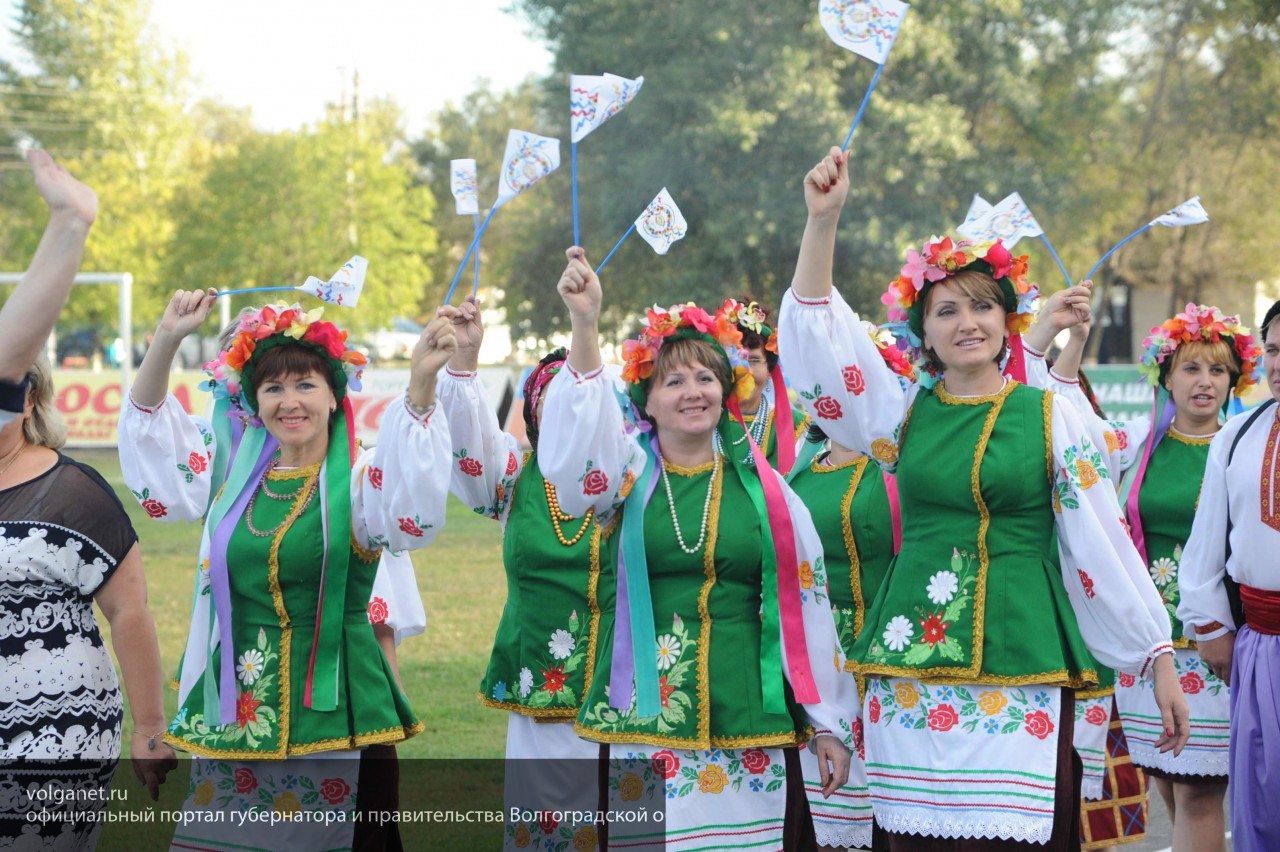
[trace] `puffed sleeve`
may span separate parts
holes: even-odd
[[[126,485],[150,516],[164,521],[200,519],[205,513],[209,502],[214,457],[218,451],[212,428],[202,419],[188,415],[174,396],[169,393],[159,406],[152,408],[139,407],[128,395],[121,406],[118,448],[123,479]]]
[[[426,547],[442,529],[445,519],[451,456],[451,440],[446,416],[437,406],[420,418],[409,410],[405,399],[389,406],[381,422],[376,447],[362,452],[353,468],[351,480],[352,534],[359,545],[371,551],[386,549],[398,552]]]
[[[780,314],[779,346],[785,374],[815,422],[835,442],[868,455],[891,468],[896,465],[898,431],[919,386],[911,382],[905,389],[896,374],[889,368],[858,316],[834,289],[826,299],[801,299],[790,288],[783,298]]]
[[[423,633],[426,628],[426,616],[411,557],[404,553],[394,553],[384,550],[380,557],[368,609],[368,616],[371,624],[384,624],[394,631],[394,640],[397,645],[404,639]]]
[[[594,508],[599,519],[605,523],[609,513],[622,502],[642,468],[644,455],[634,437],[626,432],[622,410],[615,396],[613,381],[605,373],[603,367],[586,374],[578,374],[566,363],[564,369],[551,380],[545,392],[538,450],[538,463],[545,479],[555,486],[561,509],[572,517],[581,517]]]
[[[1078,413],[1069,403],[1047,394],[1050,406],[1054,469],[1053,504],[1063,579],[1084,640],[1099,662],[1117,670],[1146,675],[1155,656],[1172,650],[1169,617],[1140,557],[1127,534],[1114,487],[1100,451]]]
[[[452,442],[451,493],[476,513],[505,522],[513,486],[523,464],[523,454],[514,437],[501,430],[496,413],[473,372],[459,372],[446,369],[438,385],[438,405],[447,417]]]
[[[1224,582],[1226,572],[1229,498],[1226,475],[1226,463],[1232,436],[1237,435],[1239,426],[1222,430],[1211,443],[1192,528],[1179,565],[1178,577],[1180,596],[1177,616],[1185,625],[1206,626],[1216,622],[1224,627],[1201,635],[1197,630],[1197,638],[1207,640],[1216,638],[1236,628]]]
[[[1029,350],[1027,378],[1030,386],[1052,391],[1056,396],[1069,402],[1083,421],[1095,445],[1103,454],[1108,469],[1117,487],[1123,474],[1136,464],[1141,457],[1151,430],[1150,419],[1142,418],[1127,421],[1102,419],[1094,409],[1078,378],[1066,378],[1044,365],[1043,356],[1037,357],[1033,350]],[[1030,365],[1038,361],[1041,367],[1033,371]]]
[[[802,614],[809,662],[820,699],[819,703],[803,705],[817,734],[836,735],[848,748],[853,749],[853,723],[861,714],[855,681],[852,675],[845,671],[846,658],[839,639],[831,610],[821,541],[807,508],[799,497],[783,482],[782,487],[794,527],[800,571]],[[812,583],[805,589],[810,570],[812,574]]]

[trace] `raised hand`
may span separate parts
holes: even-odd
[[[557,285],[557,290],[569,311],[572,319],[593,322],[598,320],[602,301],[602,292],[599,280],[591,266],[586,262],[584,249],[573,246],[566,250],[567,265]]]
[[[62,215],[88,226],[95,221],[98,210],[98,199],[94,191],[70,175],[65,168],[56,162],[48,152],[40,149],[32,149],[27,152],[36,188],[54,216]]]
[[[439,309],[436,316],[425,327],[411,356],[410,386],[408,392],[410,402],[415,406],[424,407],[434,405],[437,375],[457,349],[457,340],[452,321],[460,309],[446,305]]]
[[[205,291],[193,291],[177,290],[167,306],[156,331],[157,338],[164,336],[178,342],[198,329],[205,322],[215,303],[217,290],[211,288]]]
[[[847,154],[838,147],[833,146],[828,154],[806,174],[804,181],[804,194],[810,218],[829,218],[838,216],[847,198],[849,186]]]
[[[454,370],[473,371],[478,367],[479,351],[483,340],[484,332],[480,306],[475,296],[468,296],[462,303],[450,311],[450,318],[457,340],[457,350],[448,363]]]

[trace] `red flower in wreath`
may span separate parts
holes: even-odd
[[[959,717],[953,706],[949,704],[941,704],[928,711],[928,729],[940,732],[946,732],[953,728],[959,721]]]
[[[256,709],[262,703],[255,699],[252,693],[248,692],[242,692],[237,703],[237,722],[241,728],[245,727],[251,722],[257,722]]]
[[[756,748],[745,750],[741,755],[742,766],[751,774],[763,774],[771,762],[770,757],[762,749]]]
[[[833,398],[829,396],[821,396],[814,403],[815,412],[817,416],[826,419],[839,419],[842,415],[842,409],[839,403]]]
[[[255,775],[249,768],[241,767],[235,770],[234,778],[236,792],[242,795],[247,794],[258,788],[259,785]]]
[[[167,515],[167,508],[161,503],[153,498],[142,501],[142,507],[151,518],[160,518]]]
[[[1024,729],[1030,734],[1043,741],[1056,729],[1049,715],[1044,711],[1037,710],[1027,713],[1024,722]]]
[[[850,365],[843,368],[842,373],[846,389],[855,395],[859,395],[865,391],[865,380],[862,371],[855,365]]]
[[[342,778],[329,778],[322,781],[320,788],[320,795],[331,805],[338,805],[345,801],[349,795],[351,791],[349,784]]]
[[[1085,715],[1085,721],[1090,724],[1097,726],[1105,724],[1108,720],[1107,712],[1099,705],[1096,704],[1089,707]]]
[[[1197,694],[1205,688],[1205,682],[1202,676],[1198,673],[1193,671],[1185,674],[1180,677],[1180,682],[1182,690],[1185,694]]]
[[[371,485],[375,490],[382,490],[383,484],[383,469],[371,466],[368,469],[368,478]]]
[[[479,477],[482,473],[483,467],[480,461],[473,457],[464,457],[459,460],[459,466],[461,471],[466,474],[473,477]]]
[[[608,479],[606,474],[602,470],[594,469],[587,472],[583,479],[583,491],[584,495],[591,496],[599,495],[604,493],[608,486]]]
[[[203,473],[207,468],[207,459],[203,454],[195,452],[191,452],[188,461],[188,466],[192,473],[197,474]]]
[[[541,673],[545,681],[542,690],[553,694],[562,690],[566,679],[566,675],[563,669],[563,664],[553,666],[548,670],[542,670]]]
[[[384,624],[387,620],[389,613],[389,608],[387,603],[381,596],[376,596],[370,600],[368,607],[368,617],[371,624]]]
[[[1121,672],[1118,675],[1118,682],[1120,686],[1127,688],[1134,686],[1136,679],[1131,673]]]
[[[872,724],[878,724],[881,713],[881,705],[877,696],[872,696],[868,704],[868,716]]]
[[[506,470],[506,476],[512,476],[516,473],[518,464],[517,459],[514,453],[509,452]]]
[[[655,774],[660,774],[663,778],[668,779],[675,777],[679,769],[680,762],[677,756],[670,750],[663,750],[654,753],[651,757],[651,768]]]
[[[399,518],[399,526],[402,532],[415,537],[421,537],[424,535],[423,531],[418,525],[416,515],[414,519],[406,518]]]

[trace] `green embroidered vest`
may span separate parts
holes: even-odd
[[[537,465],[536,454],[529,455],[515,485],[503,540],[503,559],[507,582],[507,597],[479,695],[485,705],[542,718],[573,718],[577,713],[584,687],[590,625],[587,586],[593,546],[598,547],[594,517],[570,518],[560,512],[553,487],[545,481]]]
[[[841,643],[847,655],[852,655],[854,640],[863,630],[867,610],[880,588],[893,557],[892,517],[883,475],[879,467],[866,456],[831,468],[816,460],[794,476],[790,484],[808,508],[822,542],[832,609]]]
[[[982,398],[952,398],[942,385],[918,394],[901,435],[897,476],[903,532],[902,550],[894,560],[854,648],[855,670],[859,675],[916,677],[932,682],[1006,685],[1035,684],[1083,687],[1098,683],[1097,669],[1082,639],[1060,573],[1052,500],[1050,416],[1051,395],[1010,381],[1000,393]]]
[[[1184,436],[1170,429],[1152,454],[1139,494],[1139,506],[1150,574],[1169,614],[1175,648],[1195,648],[1195,642],[1186,637],[1183,624],[1176,618],[1176,610],[1180,599],[1178,573],[1182,551],[1191,530],[1206,465],[1211,437],[1197,438]]]
[[[666,489],[659,480],[645,513],[644,532],[659,658],[660,715],[648,718],[636,717],[634,695],[628,713],[611,708],[606,690],[610,680],[617,580],[617,556],[621,535],[616,531],[605,537],[592,569],[597,576],[592,595],[591,671],[587,677],[587,693],[574,728],[584,739],[698,749],[791,745],[807,740],[805,717],[786,684],[787,715],[764,712],[760,672],[761,644],[762,535],[756,511],[737,474],[723,463],[712,485],[712,464],[693,468],[665,465],[685,545],[696,546],[705,505],[708,514],[704,544],[694,554],[685,553],[677,539]]]
[[[746,433],[734,418],[730,417],[722,435],[724,451],[740,463],[747,463],[751,456],[750,448],[746,438]],[[764,439],[761,448],[770,464],[776,468],[778,457],[778,449],[774,415],[774,410],[770,407],[763,433]],[[812,458],[822,449],[822,444],[806,441],[797,452],[797,461],[792,473],[811,462]],[[803,436],[811,421],[808,415],[797,410],[796,428],[791,440],[798,441]],[[756,420],[754,415],[743,415],[747,428],[751,430]]]
[[[369,622],[368,607],[379,556],[353,545],[344,605],[337,709],[320,713],[303,706],[324,559],[321,498],[317,492],[308,503],[307,495],[319,473],[319,464],[295,470],[271,472],[266,485],[275,498],[261,488],[231,536],[228,547],[237,683],[236,720],[218,727],[206,723],[203,679],[217,676],[223,647],[213,653],[210,665],[179,708],[165,741],[199,756],[218,758],[278,758],[402,741],[423,730],[396,681]]]

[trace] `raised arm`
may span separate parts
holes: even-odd
[[[88,233],[97,215],[98,204],[95,192],[75,179],[44,150],[28,151],[36,188],[48,207],[50,218],[29,268],[0,311],[0,381],[20,383],[43,348],[65,304],[81,262]]]
[[[808,215],[803,235],[792,288],[798,296],[808,299],[823,299],[830,295],[833,285],[833,259],[835,239],[841,211],[847,197],[849,188],[847,155],[837,147],[832,147],[828,155],[806,174],[803,185]]]
[[[130,394],[135,403],[146,408],[157,408],[165,399],[174,359],[183,340],[201,327],[208,317],[215,302],[216,290],[210,289],[206,291],[176,291],[167,306],[135,377]]]

